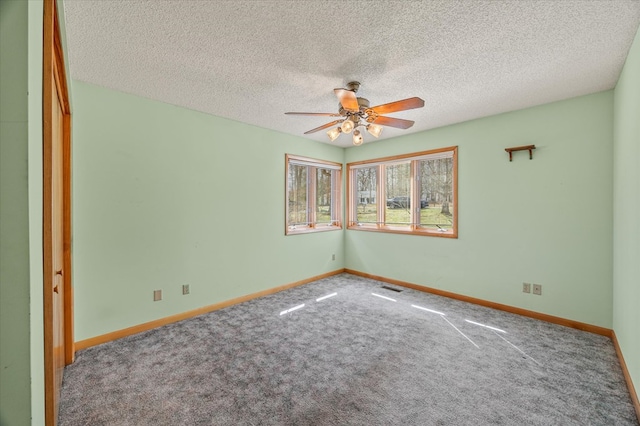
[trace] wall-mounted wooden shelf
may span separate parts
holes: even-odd
[[[514,151],[518,151],[529,150],[529,155],[531,161],[532,158],[532,150],[536,149],[535,145],[529,145],[525,146],[522,146],[509,148],[505,148],[505,151],[509,153],[509,161],[512,161],[512,154]]]

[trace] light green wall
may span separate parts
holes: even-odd
[[[357,270],[609,328],[612,324],[612,115],[613,91],[596,94],[472,121],[346,150],[346,162],[458,145],[459,149],[459,239],[453,239],[377,233],[348,230],[345,234],[346,267]],[[515,152],[513,162],[509,162],[505,147],[536,144],[533,160],[529,160],[527,152]],[[543,296],[522,293],[522,282],[543,284]]]
[[[76,108],[74,121],[74,249],[76,297],[76,337],[80,340],[340,268],[346,267],[605,327],[612,327],[612,91],[473,121],[344,151],[347,162],[452,145],[459,145],[460,236],[457,240],[348,231],[344,239],[340,232],[285,237],[283,233],[284,187],[284,153],[292,153],[342,162],[343,151],[337,148],[136,97],[75,81],[72,92]],[[516,153],[510,164],[504,147],[536,143],[533,162],[524,153]],[[543,284],[543,297],[521,293],[522,281]],[[163,289],[164,301],[152,303],[152,290]],[[179,292],[182,283],[190,283],[193,294],[184,297]],[[338,261],[328,260],[335,251]]]
[[[73,132],[75,332],[77,341],[343,268],[343,231],[284,236],[285,152],[343,163],[344,149],[204,114],[79,82],[72,81],[72,95],[75,107]],[[152,302],[154,289],[163,289],[163,301]],[[183,297],[180,286],[189,283],[192,294]],[[274,314],[282,308],[274,306]]]
[[[617,337],[636,391],[640,392],[640,223],[640,39],[638,31],[615,90],[614,115],[614,198],[613,202],[614,226],[613,248],[614,252],[613,275],[614,288],[613,311],[613,327]]]
[[[31,367],[31,425],[44,425],[44,341],[43,318],[43,238],[42,230],[43,226],[42,214],[43,206],[42,164],[43,160],[42,147],[43,142],[42,123],[42,92],[43,66],[42,62],[43,48],[43,0],[28,0],[29,7],[28,70],[29,99],[28,108],[29,118],[28,139],[29,151],[28,155],[29,167],[29,246],[30,272],[30,339],[31,349],[30,353]],[[63,14],[59,13],[59,21],[63,21]],[[58,1],[59,11],[62,2]]]
[[[43,4],[41,0],[0,0],[0,240],[0,426],[42,425],[44,421],[44,397],[42,307],[42,48],[42,32]]]
[[[82,100],[74,121],[75,188],[76,338],[81,339],[339,268],[343,266],[608,327],[612,321],[636,388],[640,382],[639,297],[639,234],[637,220],[639,186],[640,44],[637,35],[615,94],[615,123],[611,123],[612,95],[608,92],[461,124],[345,151],[221,119],[75,82],[71,101]],[[0,213],[1,219],[0,286],[0,425],[44,424],[42,324],[42,191],[41,110],[42,0],[0,0]],[[284,237],[282,220],[284,200],[284,186],[284,152],[338,161],[350,161],[451,145],[460,145],[460,239],[452,240],[346,231],[321,234]],[[220,207],[219,198],[235,203],[244,197],[224,183],[224,177],[241,175],[232,162],[246,152],[248,174],[259,182],[242,181],[239,191],[250,192],[256,201],[232,219],[246,224],[234,232],[229,221],[229,207]],[[533,162],[517,152],[513,163],[507,162],[504,147],[531,143],[538,145]],[[544,295],[539,298],[519,293],[522,280],[544,284]],[[152,289],[163,288],[164,301],[150,302]],[[178,296],[183,281],[192,285],[191,296]],[[614,151],[616,168],[612,170],[611,129],[615,126]],[[615,222],[613,249],[611,240],[612,218]],[[264,211],[256,218],[256,204]],[[338,261],[329,261],[335,251]]]
[[[28,5],[26,1],[14,1],[0,0],[0,7],[0,304],[0,425],[27,425],[30,420],[30,374],[29,267],[28,141],[28,59],[27,55],[28,35]]]

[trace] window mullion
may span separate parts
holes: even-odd
[[[307,174],[308,180],[307,189],[308,187],[307,202],[307,215],[310,228],[316,228],[316,193],[317,175],[317,171],[316,167],[308,166],[308,170]]]
[[[337,219],[341,216],[337,213],[340,212],[342,208],[342,203],[339,189],[342,184],[342,175],[340,171],[334,171],[332,174],[331,212],[332,225],[339,226],[343,225]]]
[[[417,224],[420,218],[421,204],[419,192],[419,161],[413,160],[410,164],[410,204],[412,207],[410,211],[410,226],[412,230],[417,229]]]
[[[386,187],[384,183],[386,182],[386,173],[385,166],[381,164],[377,166],[378,169],[376,175],[377,180],[376,187],[377,215],[377,220],[376,227],[379,228],[384,227],[385,222],[385,218],[386,196],[385,198]]]

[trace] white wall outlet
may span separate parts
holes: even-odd
[[[332,254],[332,261],[335,261],[335,254]]]
[[[154,290],[154,296],[153,300],[155,301],[159,301],[162,300],[162,290]]]
[[[524,282],[523,285],[522,291],[525,293],[530,293],[531,291],[531,284],[529,283]]]
[[[542,285],[538,284],[533,284],[533,294],[536,295],[541,295],[542,293]]]
[[[184,284],[186,285],[182,285],[182,294],[185,295],[189,294],[190,292],[189,284]]]

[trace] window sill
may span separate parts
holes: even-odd
[[[407,227],[383,225],[378,226],[374,225],[359,225],[355,224],[347,227],[348,230],[373,232],[390,233],[410,235],[425,236],[456,239],[458,238],[457,234],[451,229],[444,231],[431,229],[417,228],[406,226]]]
[[[342,230],[342,225],[322,226],[315,227],[299,227],[291,230],[288,226],[285,230],[285,235],[290,235],[305,234],[321,232],[333,231],[337,231]]]

